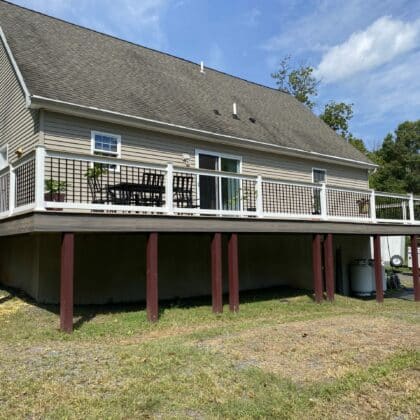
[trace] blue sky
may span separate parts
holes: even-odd
[[[329,100],[353,102],[355,114],[350,127],[353,134],[364,139],[370,148],[380,145],[384,136],[395,129],[400,122],[420,118],[420,1],[410,0],[322,0],[316,1],[302,0],[99,0],[13,0],[13,2],[115,36],[197,62],[204,61],[207,66],[269,86],[275,86],[271,74],[285,55],[291,54],[295,63],[312,65],[321,81],[315,112],[319,113]]]

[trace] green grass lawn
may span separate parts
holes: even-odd
[[[411,301],[389,298],[380,306],[374,301],[337,297],[335,303],[315,304],[310,295],[275,291],[244,295],[239,314],[232,314],[227,311],[221,315],[212,315],[209,303],[205,300],[164,306],[161,310],[159,323],[149,325],[143,308],[134,305],[76,308],[76,329],[72,336],[58,332],[57,308],[36,306],[30,301],[0,288],[0,418],[297,418],[420,418],[420,380],[419,360],[420,320],[419,306]]]

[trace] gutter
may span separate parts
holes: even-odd
[[[271,144],[250,139],[212,132],[146,118],[104,109],[82,105],[32,94],[31,99],[30,108],[37,109],[43,108],[54,112],[58,112],[81,117],[89,117],[113,123],[127,125],[134,127],[181,136],[204,141],[211,141],[230,146],[244,147],[249,149],[275,153],[285,155],[328,162],[335,162],[343,165],[367,169],[375,169],[378,165],[372,164],[357,160],[339,157],[301,149]]]
[[[24,80],[21,72],[14,57],[1,26],[0,27],[0,38],[4,46],[13,68],[23,91],[25,96],[25,101],[27,108],[31,107],[31,96]]]

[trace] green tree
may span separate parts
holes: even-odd
[[[408,121],[401,123],[395,131],[394,135],[390,133],[386,136],[380,149],[372,153],[372,158],[380,167],[371,175],[370,180],[371,187],[381,191],[403,193],[413,192],[415,194],[420,194],[420,120],[415,121]]]
[[[347,137],[347,139],[349,143],[350,144],[357,149],[362,153],[369,157],[370,157],[370,153],[366,147],[363,140],[355,137],[350,133]]]
[[[349,123],[353,115],[353,104],[349,104],[342,102],[331,101],[324,106],[324,112],[320,114],[320,118],[351,145],[370,158],[370,153],[367,149],[362,139],[356,138],[349,130]]]
[[[353,104],[347,104],[343,102],[338,103],[334,101],[331,101],[324,106],[324,112],[320,114],[320,118],[335,131],[340,135],[347,140],[349,140],[349,122],[353,116]]]
[[[315,104],[311,99],[312,97],[317,96],[317,88],[320,82],[313,76],[314,68],[310,66],[300,65],[299,67],[292,69],[290,67],[290,62],[291,56],[286,56],[280,63],[279,70],[271,75],[275,80],[279,90],[285,91],[292,95],[298,100],[306,105],[308,108],[312,110]]]

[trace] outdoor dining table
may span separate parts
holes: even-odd
[[[153,185],[142,183],[121,182],[117,184],[107,186],[107,192],[110,197],[110,201],[114,204],[119,204],[152,205],[163,205],[163,195],[165,191],[165,187],[162,185]]]

